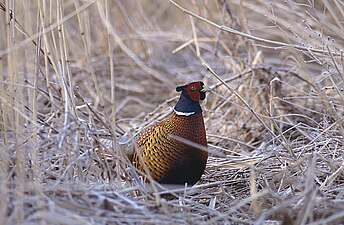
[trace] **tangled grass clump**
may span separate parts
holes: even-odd
[[[343,38],[343,18],[344,4],[340,1],[268,1],[260,0],[240,1],[234,0],[200,1],[83,1],[0,1],[0,148],[0,224],[206,224],[340,224],[344,222],[344,160],[343,115],[344,111]],[[210,155],[205,173],[194,187],[166,187],[154,182],[145,183],[140,173],[135,170],[119,147],[118,139],[125,134],[132,135],[155,121],[167,117],[177,100],[176,86],[195,80],[203,80],[212,90],[202,105]]]

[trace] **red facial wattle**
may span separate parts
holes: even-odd
[[[204,87],[205,89],[204,83],[200,81],[195,82],[184,85],[180,86],[179,85],[176,89],[177,92],[182,92],[178,101],[174,108],[175,112],[179,114],[178,115],[182,116],[186,116],[195,115],[202,112],[202,110],[200,106],[199,101],[205,99],[205,92]]]
[[[204,86],[205,85],[201,82],[197,82],[190,84],[185,90],[187,91],[189,96],[193,101],[197,101],[204,100],[205,98],[205,94],[202,90]]]

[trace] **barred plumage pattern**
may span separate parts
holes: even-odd
[[[161,183],[172,184],[183,184],[186,182],[189,184],[195,184],[200,178],[206,166],[208,156],[208,152],[195,148],[174,139],[171,135],[174,135],[204,146],[207,146],[206,135],[202,113],[198,113],[190,116],[181,116],[174,114],[169,118],[148,128],[145,132],[142,133],[137,143],[138,150],[134,152],[133,162],[137,169],[144,171],[144,166],[146,166],[153,179]],[[137,155],[142,154],[142,158]]]

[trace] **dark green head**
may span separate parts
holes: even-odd
[[[204,100],[206,96],[205,93],[204,89],[205,87],[204,83],[201,81],[196,81],[198,82],[193,82],[182,86],[178,86],[176,89],[177,92],[182,92],[182,94],[187,95],[191,100],[195,101]]]
[[[178,115],[182,115],[186,116],[191,115],[202,112],[202,110],[199,104],[199,100],[204,100],[206,96],[204,83],[200,81],[196,81],[198,82],[193,82],[182,86],[178,86],[176,89],[177,92],[182,92],[179,100],[174,109],[177,114]]]

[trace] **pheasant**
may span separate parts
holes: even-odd
[[[170,117],[149,127],[138,136],[136,143],[136,148],[132,158],[132,162],[139,171],[148,171],[152,178],[160,183],[167,184],[183,184],[187,183],[191,185],[195,184],[201,177],[205,169],[208,157],[208,152],[200,149],[201,146],[207,147],[206,133],[202,114],[202,110],[199,103],[200,100],[204,100],[206,96],[205,92],[206,90],[203,82],[199,81],[176,87],[176,91],[181,93],[179,100],[175,106],[174,111]]]

